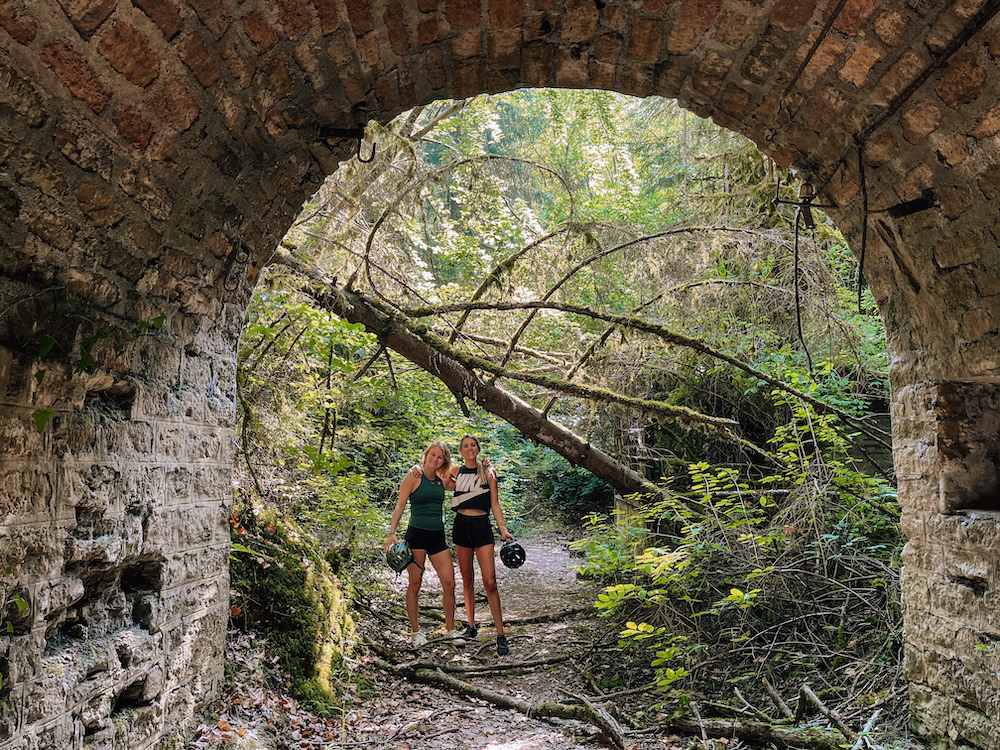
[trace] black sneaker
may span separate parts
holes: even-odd
[[[475,639],[478,635],[478,628],[473,625],[468,625],[462,633],[462,637],[468,640]]]
[[[497,638],[497,654],[501,656],[509,654],[510,649],[505,635],[499,635]]]

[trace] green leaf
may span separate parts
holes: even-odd
[[[53,414],[53,409],[50,407],[36,409],[32,414],[38,432],[42,433]]]

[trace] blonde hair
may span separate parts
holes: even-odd
[[[488,475],[486,468],[477,455],[476,462],[477,474],[480,484],[488,486],[489,482]],[[466,439],[470,439],[475,442],[480,451],[482,450],[480,442],[476,437],[470,434],[464,434],[460,441],[460,450]]]
[[[422,456],[421,465],[425,462],[428,452],[435,447],[441,449],[444,455],[444,462],[438,471],[440,475],[442,473],[447,475],[450,471],[451,463],[451,453],[444,441],[432,441],[423,452]]]

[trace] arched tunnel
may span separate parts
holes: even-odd
[[[151,747],[189,725],[221,680],[228,600],[228,516],[234,420],[236,342],[254,282],[304,202],[351,151],[341,133],[433,101],[529,87],[595,88],[676,99],[688,110],[752,139],[762,151],[809,183],[851,244],[883,314],[889,338],[894,457],[906,544],[902,582],[912,726],[934,747],[1000,748],[1000,649],[976,647],[1000,642],[1000,468],[1000,35],[997,0],[37,0],[0,0],[0,548],[5,593],[29,603],[0,643],[0,748]]]

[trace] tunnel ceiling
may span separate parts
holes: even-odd
[[[794,167],[817,187],[863,263],[899,349],[936,348],[946,367],[982,376],[996,363],[997,229],[1000,35],[996,15],[1000,2],[876,2],[872,0],[695,0],[610,3],[603,0],[388,0],[133,0],[2,0],[0,14],[0,271],[12,280],[65,287],[102,310],[124,314],[140,303],[147,309],[208,312],[216,300],[243,300],[303,202],[350,151],[351,142],[327,137],[334,130],[385,120],[420,103],[524,87],[588,87],[677,98],[685,108],[749,137],[781,165]]]

